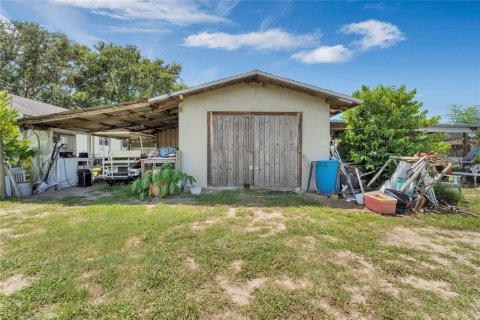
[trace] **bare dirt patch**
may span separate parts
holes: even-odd
[[[49,216],[53,214],[52,212],[41,212],[43,213],[36,214],[31,216],[31,218],[38,219],[44,218]]]
[[[401,281],[418,289],[422,290],[426,290],[434,292],[443,298],[448,299],[457,296],[458,294],[450,289],[450,285],[447,282],[434,280],[428,280],[412,276],[401,279]]]
[[[31,285],[31,279],[20,274],[16,274],[2,281],[0,281],[0,292],[6,296],[11,295]]]
[[[264,229],[266,229],[267,232],[261,235],[261,237],[269,237],[288,229],[283,221],[285,220],[282,213],[279,211],[269,211],[263,210],[256,208],[254,211],[251,223],[242,230],[245,232],[258,232]]]
[[[54,319],[58,318],[57,310],[59,306],[57,305],[59,304],[48,304],[50,305],[46,305],[39,309],[36,313],[36,318],[45,320]]]
[[[146,213],[151,213],[153,209],[154,205],[153,204],[149,204],[145,206],[146,210]]]
[[[322,238],[330,242],[340,242],[341,240],[332,236],[326,234],[322,234],[321,237]]]
[[[302,248],[302,252],[305,258],[315,249],[316,241],[315,237],[311,236],[292,236],[287,239],[286,243],[291,246],[296,247]]]
[[[209,228],[217,223],[222,219],[219,218],[213,218],[202,221],[191,223],[191,229],[195,231],[202,230]]]
[[[83,288],[87,290],[89,294],[90,298],[90,302],[94,305],[100,305],[105,303],[109,301],[109,298],[107,294],[103,293],[103,289],[97,284],[90,282],[86,282],[83,284]]]
[[[81,274],[79,278],[82,287],[88,292],[89,296],[90,303],[94,305],[100,305],[106,303],[109,299],[108,295],[104,293],[100,285],[99,285],[90,280],[97,272],[96,270],[90,270]]]
[[[337,307],[326,299],[320,299],[312,302],[312,305],[313,304],[319,307],[330,317],[337,320],[343,320],[358,319],[360,320],[367,319],[359,314],[358,311],[354,310],[343,310]]]
[[[231,263],[231,270],[235,272],[236,273],[240,272],[244,264],[244,261],[242,260],[237,260]]]
[[[213,313],[205,314],[200,315],[200,319],[203,320],[222,320],[226,319],[231,320],[242,320],[249,319],[245,316],[243,316],[231,310],[225,310],[217,313]]]
[[[362,304],[367,302],[369,295],[374,289],[376,287],[383,291],[391,294],[397,298],[400,294],[400,290],[391,282],[384,278],[380,272],[376,269],[372,263],[368,261],[363,257],[350,251],[340,251],[336,253],[337,261],[338,261],[344,264],[351,262],[356,262],[360,267],[353,268],[350,272],[354,275],[356,279],[360,280],[362,281],[358,284],[345,283],[342,287],[351,294],[351,303],[358,303]]]
[[[427,228],[414,228],[396,227],[387,234],[387,245],[403,246],[422,251],[427,252],[430,259],[439,264],[445,266],[451,265],[451,261],[444,256],[453,258],[458,262],[473,266],[470,260],[476,258],[470,254],[459,252],[461,244],[472,246],[480,250],[480,232],[452,230],[446,230],[429,227]]]
[[[224,291],[224,294],[234,303],[239,305],[244,306],[249,304],[253,295],[254,291],[262,286],[268,279],[264,277],[252,279],[243,284],[238,286],[236,285],[230,284],[227,278],[222,276],[218,276],[217,281]]]
[[[46,229],[39,227],[37,227],[26,233],[12,233],[16,230],[12,229],[0,229],[0,235],[3,234],[10,238],[14,238],[15,239],[33,235],[42,234],[46,232]]]
[[[186,266],[191,269],[193,270],[197,270],[199,269],[199,265],[196,262],[192,257],[188,257],[185,261]]]
[[[4,216],[14,214],[20,214],[33,210],[39,209],[43,206],[39,205],[23,204],[19,207],[3,210],[0,212],[0,216]]]
[[[14,230],[10,228],[1,228],[0,231],[0,235],[10,235]]]
[[[86,272],[85,272],[80,275],[80,279],[88,279],[90,278],[98,272],[95,270],[90,270]]]
[[[285,289],[290,290],[295,290],[304,289],[310,286],[311,284],[308,280],[304,279],[302,279],[294,280],[287,277],[284,277],[284,278],[276,280],[275,283],[276,284]]]
[[[268,212],[264,210],[257,209],[255,210],[254,211],[254,215],[253,219],[257,221],[262,220],[281,219],[283,218],[283,214],[281,212],[277,211]]]
[[[143,241],[140,236],[130,236],[126,241],[124,247],[126,248],[130,248],[139,246]]]
[[[230,207],[227,212],[226,215],[228,218],[232,218],[236,216],[236,213],[237,209],[233,207]]]

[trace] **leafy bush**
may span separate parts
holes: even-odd
[[[347,150],[348,159],[353,162],[364,165],[367,170],[378,170],[391,155],[409,156],[419,152],[433,152],[444,153],[448,151],[450,146],[442,141],[446,136],[441,133],[428,134],[420,129],[438,124],[440,117],[427,118],[427,110],[422,110],[422,103],[416,100],[416,90],[408,91],[404,85],[398,88],[380,85],[375,88],[364,86],[358,91],[354,92],[353,96],[362,100],[362,105],[344,112],[342,117],[347,124],[347,129],[341,136],[342,143]]]
[[[192,184],[196,182],[195,178],[178,170],[173,169],[172,164],[164,164],[159,168],[147,171],[143,178],[138,179],[133,183],[131,188],[133,193],[139,196],[143,200],[149,197],[159,196],[163,198],[171,194],[175,194],[181,192],[187,183]]]
[[[476,154],[474,158],[473,157],[473,162],[477,164],[480,164],[480,153]]]
[[[435,194],[437,199],[441,202],[444,202],[449,204],[456,205],[463,199],[463,195],[455,190],[450,188],[450,189],[442,185],[438,184],[437,183],[434,187]]]

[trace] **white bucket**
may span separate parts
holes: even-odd
[[[29,182],[25,182],[21,183],[17,183],[18,189],[21,196],[28,196],[32,195],[32,184]]]
[[[357,204],[362,205],[364,204],[364,198],[363,194],[360,193],[355,195],[356,196],[356,200]]]
[[[201,192],[202,188],[200,187],[193,187],[191,188],[190,189],[190,193],[193,195],[197,195],[201,194]]]

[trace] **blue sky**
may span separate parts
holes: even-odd
[[[136,44],[144,55],[181,63],[184,69],[181,79],[190,86],[251,70],[258,69],[328,89],[348,94],[364,85],[375,86],[379,84],[398,86],[404,84],[410,89],[417,88],[418,97],[433,116],[445,114],[451,104],[480,105],[480,2],[370,2],[350,1],[346,2],[240,1],[231,0],[219,2],[209,0],[185,1],[123,0],[64,0],[24,1],[0,0],[0,18],[33,21],[53,30],[63,31],[78,42],[91,45],[100,40],[122,44]]]

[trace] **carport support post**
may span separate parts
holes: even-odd
[[[463,153],[462,156],[466,156],[466,155],[468,152],[468,137],[467,133],[463,133],[462,146],[462,150],[463,148],[462,153]]]
[[[3,146],[3,134],[1,130],[0,131],[0,200],[5,200],[6,198],[6,194],[5,175],[5,167],[4,163]]]

